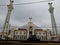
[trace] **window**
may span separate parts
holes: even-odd
[[[38,39],[41,37],[37,36]]]
[[[45,32],[42,34],[45,35]]]
[[[19,40],[19,35],[17,36],[18,38]]]
[[[26,32],[23,33],[26,34]]]
[[[33,26],[30,26],[30,30],[32,27]]]
[[[39,32],[39,35],[41,35],[41,32]]]
[[[25,39],[26,39],[25,35],[24,38]]]
[[[18,32],[15,33],[18,34]]]
[[[37,35],[37,32],[35,32],[35,35]]]
[[[21,35],[20,38],[21,40]]]
[[[22,34],[21,38],[22,36],[22,40],[24,36]]]
[[[15,39],[17,39],[17,36],[15,36]]]
[[[32,26],[30,26],[29,29],[32,30]]]
[[[32,31],[29,31],[29,34],[32,34]]]
[[[19,33],[22,34],[22,32]]]

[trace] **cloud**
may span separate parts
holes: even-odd
[[[48,7],[48,2],[43,2],[45,3],[38,3],[34,4],[22,5],[15,5],[13,10],[11,14],[10,23],[11,25],[16,26],[21,26],[25,24],[29,21],[29,17],[32,17],[32,22],[41,27],[48,27],[46,26],[51,27],[51,18],[50,20],[51,17],[49,12],[48,11],[49,5]],[[60,7],[59,3],[60,5],[60,0],[55,0],[54,3],[54,9],[55,7],[54,12],[54,16],[57,24],[60,24],[60,20],[59,22],[60,18]],[[0,6],[0,26],[3,25],[7,12],[7,6]],[[18,4],[23,3],[35,1],[41,1],[39,0],[20,0],[16,1],[18,0],[14,0],[14,4]],[[9,4],[9,0],[4,1],[6,0],[0,0],[0,5],[5,5]],[[60,33],[59,29],[58,30]]]

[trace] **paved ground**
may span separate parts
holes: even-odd
[[[60,45],[59,43],[22,43],[24,44],[18,43],[0,43],[0,45]]]
[[[16,41],[0,41],[0,45],[60,45],[60,43],[23,43]]]
[[[28,44],[29,43],[25,44],[20,44],[23,45],[60,45],[59,43],[36,43],[30,44],[32,43]]]

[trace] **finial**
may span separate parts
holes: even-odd
[[[51,2],[47,4],[51,5],[54,3]]]
[[[32,17],[29,17],[30,22],[32,19]]]
[[[15,1],[11,0],[9,1],[12,3]]]
[[[51,5],[54,3],[51,2],[47,4],[49,4],[49,12],[52,14],[54,10],[54,7]]]
[[[52,5],[52,2],[49,2],[51,3],[47,3],[50,5]]]

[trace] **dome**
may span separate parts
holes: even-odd
[[[33,18],[29,17],[29,22],[26,24],[18,28],[23,29],[29,29],[27,28],[31,27],[35,29],[41,29],[41,28],[34,24],[31,20]]]

